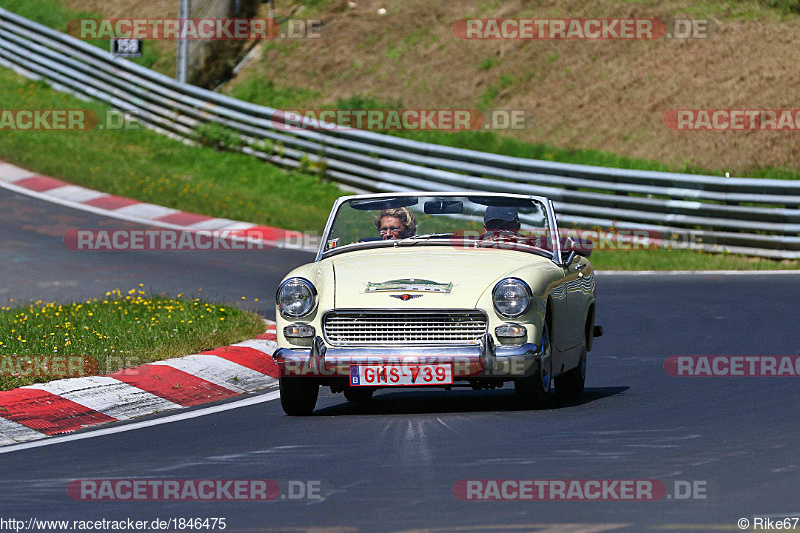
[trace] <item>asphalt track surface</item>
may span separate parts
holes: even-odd
[[[546,411],[518,411],[510,387],[495,391],[380,391],[367,406],[356,406],[324,389],[313,417],[285,417],[277,400],[141,429],[0,454],[0,518],[78,520],[226,517],[227,531],[292,531],[314,527],[322,531],[641,531],[645,530],[738,531],[738,518],[797,516],[800,511],[800,435],[798,378],[679,378],[668,376],[662,365],[669,355],[800,355],[797,306],[800,299],[799,276],[597,276],[598,320],[606,328],[589,357],[586,395],[579,403],[556,402]],[[201,295],[241,303],[274,319],[273,296],[278,280],[291,268],[310,259],[309,253],[284,251],[236,252],[75,252],[65,249],[62,238],[68,229],[131,228],[139,226],[69,209],[0,190],[0,299],[83,299],[144,283],[150,290]],[[72,500],[65,491],[69,480],[90,478],[213,479],[271,479],[321,482],[322,500],[255,502],[88,502]],[[456,499],[452,487],[463,479],[653,479],[663,481],[671,494],[676,480],[704,484],[705,499],[645,501],[472,502]]]

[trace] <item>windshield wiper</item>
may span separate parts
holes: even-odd
[[[397,246],[404,243],[409,243],[413,245],[424,240],[435,238],[453,237],[456,234],[452,232],[447,233],[428,233],[416,235],[399,240],[395,241],[394,245]]]

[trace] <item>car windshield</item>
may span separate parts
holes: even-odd
[[[355,249],[386,246],[408,246],[449,245],[480,248],[498,247],[510,248],[547,255],[552,253],[552,248],[546,207],[541,201],[531,198],[507,196],[406,196],[356,197],[346,200],[339,207],[324,241],[323,256]]]

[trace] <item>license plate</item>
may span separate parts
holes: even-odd
[[[419,364],[385,365],[371,364],[369,365],[350,365],[350,386],[408,386],[431,385],[445,385],[453,383],[452,364]]]

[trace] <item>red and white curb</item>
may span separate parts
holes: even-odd
[[[249,239],[256,238],[277,248],[299,249],[316,252],[317,247],[307,244],[314,239],[300,232],[279,228],[185,212],[170,208],[113,195],[75,185],[53,178],[40,175],[0,160],[0,187],[22,194],[39,198],[53,203],[126,221],[170,229],[195,231],[204,230],[231,230],[246,234]]]
[[[276,387],[278,371],[271,357],[276,348],[275,325],[269,324],[266,333],[248,341],[185,357],[156,362],[102,376],[66,379],[0,392],[0,447],[41,439],[111,422],[232,398],[242,394]],[[0,187],[64,206],[135,223],[178,230],[246,230],[249,239],[255,237],[278,248],[317,250],[304,245],[309,239],[299,232],[185,212],[93,190],[35,173],[0,160]]]
[[[0,393],[0,446],[12,445],[66,433],[93,426],[232,398],[242,394],[277,387],[278,369],[272,358],[276,346],[275,325],[271,322],[267,327],[267,332],[251,340],[185,357],[155,362],[107,375],[66,379],[23,387]]]

